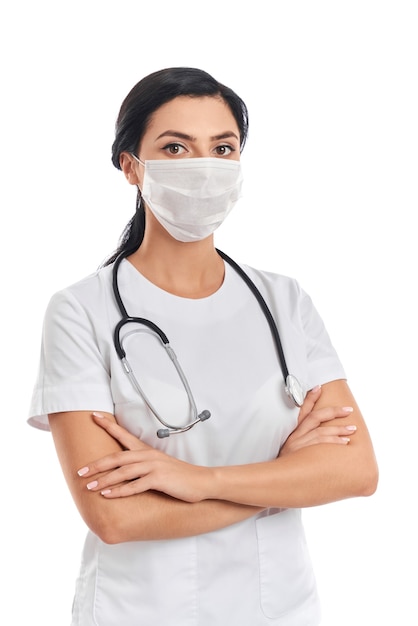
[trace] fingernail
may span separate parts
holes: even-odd
[[[100,418],[104,418],[105,416],[101,413],[97,412],[93,412],[93,415],[96,417]]]
[[[357,430],[357,427],[354,425],[348,425],[347,427],[346,425],[346,430],[351,431],[353,432]]]
[[[349,412],[353,412],[353,407],[349,406],[345,406],[347,407],[343,407],[343,411]]]
[[[312,390],[312,392],[316,392],[320,390],[321,389],[321,385],[316,385]]]
[[[105,496],[106,495],[110,494],[111,492],[111,490],[110,489],[106,489],[106,490],[101,491],[101,495]]]
[[[348,444],[350,442],[350,438],[348,437],[342,437],[340,438],[343,443]]]
[[[79,476],[82,476],[86,474],[87,472],[88,474],[89,469],[88,467],[84,467],[82,468],[77,472]]]
[[[92,489],[96,487],[97,487],[98,483],[98,481],[96,480],[94,481],[93,481],[87,484],[87,489],[91,490]]]

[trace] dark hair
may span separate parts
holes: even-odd
[[[184,67],[175,67],[161,70],[146,76],[133,87],[124,100],[121,106],[115,127],[115,139],[112,146],[112,162],[116,168],[121,169],[120,162],[120,156],[122,152],[136,153],[138,147],[145,133],[153,113],[164,104],[179,96],[216,96],[222,98],[229,107],[237,123],[240,133],[240,148],[242,152],[248,133],[248,112],[245,103],[233,90],[218,82],[208,73],[199,69]],[[133,253],[140,245],[144,236],[145,224],[145,215],[142,197],[138,189],[136,212],[125,228],[120,238],[118,248],[107,260],[103,265],[109,265],[122,253],[126,255]]]

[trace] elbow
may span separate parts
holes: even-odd
[[[365,483],[363,492],[363,496],[368,497],[368,496],[372,496],[376,491],[378,486],[379,478],[379,473],[377,468],[376,467],[375,471],[370,473],[368,477],[368,479]]]
[[[83,500],[87,505],[79,508],[84,521],[90,530],[94,534],[105,544],[112,545],[133,541],[139,541],[160,538],[159,527],[155,517],[155,509],[146,505],[143,500],[147,498],[146,494],[140,494],[136,497],[108,499],[104,498],[98,493],[88,493],[87,495],[93,497]],[[138,499],[141,499],[141,505],[139,505]]]
[[[110,524],[100,520],[95,520],[91,521],[85,520],[90,531],[100,539],[104,543],[110,545],[114,545],[122,542],[120,536],[120,534],[117,529]]]
[[[378,467],[376,463],[371,463],[368,468],[364,468],[359,477],[357,491],[356,495],[362,497],[369,497],[373,495],[376,491],[378,486],[379,478],[379,474]]]
[[[90,531],[94,534],[104,543],[108,545],[113,545],[125,542],[130,540],[126,538],[126,531],[119,516],[112,514],[108,511],[102,512],[102,514],[98,516],[97,511],[95,515],[89,518],[88,516],[84,517],[84,520]]]
[[[104,525],[91,530],[95,533],[102,542],[108,545],[115,545],[123,542],[121,538],[121,534],[117,532],[117,530],[108,526],[109,525]]]
[[[161,538],[158,524],[152,511],[147,506],[130,506],[132,501],[127,498],[113,499],[106,500],[102,498],[101,506],[95,508],[94,513],[90,510],[90,515],[86,516],[85,521],[91,531],[105,544],[112,545],[134,541],[143,541]]]

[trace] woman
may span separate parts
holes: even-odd
[[[159,624],[174,626],[252,626],[265,624],[313,626],[319,623],[318,597],[301,524],[300,508],[373,493],[377,483],[377,467],[367,429],[325,329],[308,296],[293,279],[245,267],[245,275],[214,247],[213,233],[240,197],[241,182],[240,156],[247,134],[247,109],[239,96],[204,72],[190,68],[172,68],[153,73],[138,83],[124,100],[117,120],[112,162],[138,190],[137,210],[121,239],[120,247],[101,270],[53,296],[46,313],[40,371],[34,394],[29,423],[51,430],[61,465],[78,510],[89,528],[73,608],[73,626]],[[254,282],[279,328],[285,359],[281,369],[272,328],[251,286]]]

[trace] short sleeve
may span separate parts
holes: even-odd
[[[299,302],[300,312],[305,341],[307,364],[307,380],[308,388],[312,388],[318,384],[324,384],[339,379],[346,379],[346,374],[330,338],[323,321],[314,305],[310,296],[300,288]]]
[[[296,279],[283,275],[258,270],[244,265],[244,268],[252,278],[264,297],[278,327],[280,338],[289,372],[298,378],[305,389],[310,389],[318,385],[340,379],[346,379],[346,374],[321,317],[308,293],[304,290]]]
[[[39,370],[31,402],[28,423],[32,426],[49,431],[48,414],[65,411],[98,410],[113,412],[114,406],[111,391],[109,369],[99,347],[94,327],[87,311],[80,303],[72,292],[67,289],[54,295],[47,308],[44,320]]]

